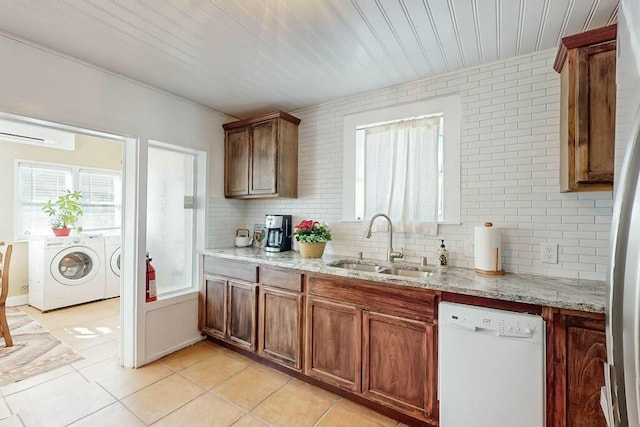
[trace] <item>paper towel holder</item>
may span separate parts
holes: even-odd
[[[489,275],[504,275],[505,271],[502,269],[498,270],[500,263],[499,264],[500,256],[500,248],[495,246],[494,261],[494,270],[485,270],[476,268],[475,271],[480,274]],[[493,223],[489,222],[485,222],[483,227],[492,227]]]

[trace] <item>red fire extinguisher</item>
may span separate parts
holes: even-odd
[[[155,269],[151,263],[152,259],[150,258],[148,252],[146,255],[146,302],[151,302],[157,300],[157,291],[155,279]]]

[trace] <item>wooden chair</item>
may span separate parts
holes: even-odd
[[[6,315],[6,301],[9,288],[9,270],[12,252],[12,245],[4,245],[4,242],[0,242],[0,277],[1,283],[0,306],[0,331],[4,338],[6,346],[9,347],[13,345]]]

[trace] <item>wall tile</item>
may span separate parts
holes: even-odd
[[[218,243],[230,242],[234,223],[251,224],[262,221],[265,213],[288,213],[294,215],[294,221],[306,218],[329,222],[334,231],[334,239],[327,247],[328,252],[352,256],[361,250],[365,257],[384,259],[388,235],[379,232],[370,239],[363,239],[362,224],[354,222],[341,222],[342,202],[342,159],[343,119],[346,115],[450,93],[460,94],[462,103],[461,159],[461,225],[440,225],[438,236],[396,233],[393,246],[403,248],[407,260],[417,262],[421,256],[427,256],[433,264],[440,239],[444,239],[450,252],[452,265],[473,268],[474,259],[464,255],[465,241],[473,240],[474,227],[489,220],[504,229],[504,267],[507,271],[541,275],[604,280],[606,276],[608,236],[612,209],[611,192],[565,194],[559,192],[559,75],[552,70],[555,49],[347,98],[293,112],[301,121],[299,129],[299,198],[291,200],[255,200],[221,204],[211,202],[209,240]],[[559,243],[559,264],[543,264],[540,257],[541,245],[547,242]]]

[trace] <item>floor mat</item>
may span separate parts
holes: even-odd
[[[4,347],[4,340],[0,335],[0,386],[23,380],[32,376],[38,375],[83,359],[83,357],[70,347],[60,341],[20,309],[16,307],[7,307],[7,318],[14,346],[10,347]]]

